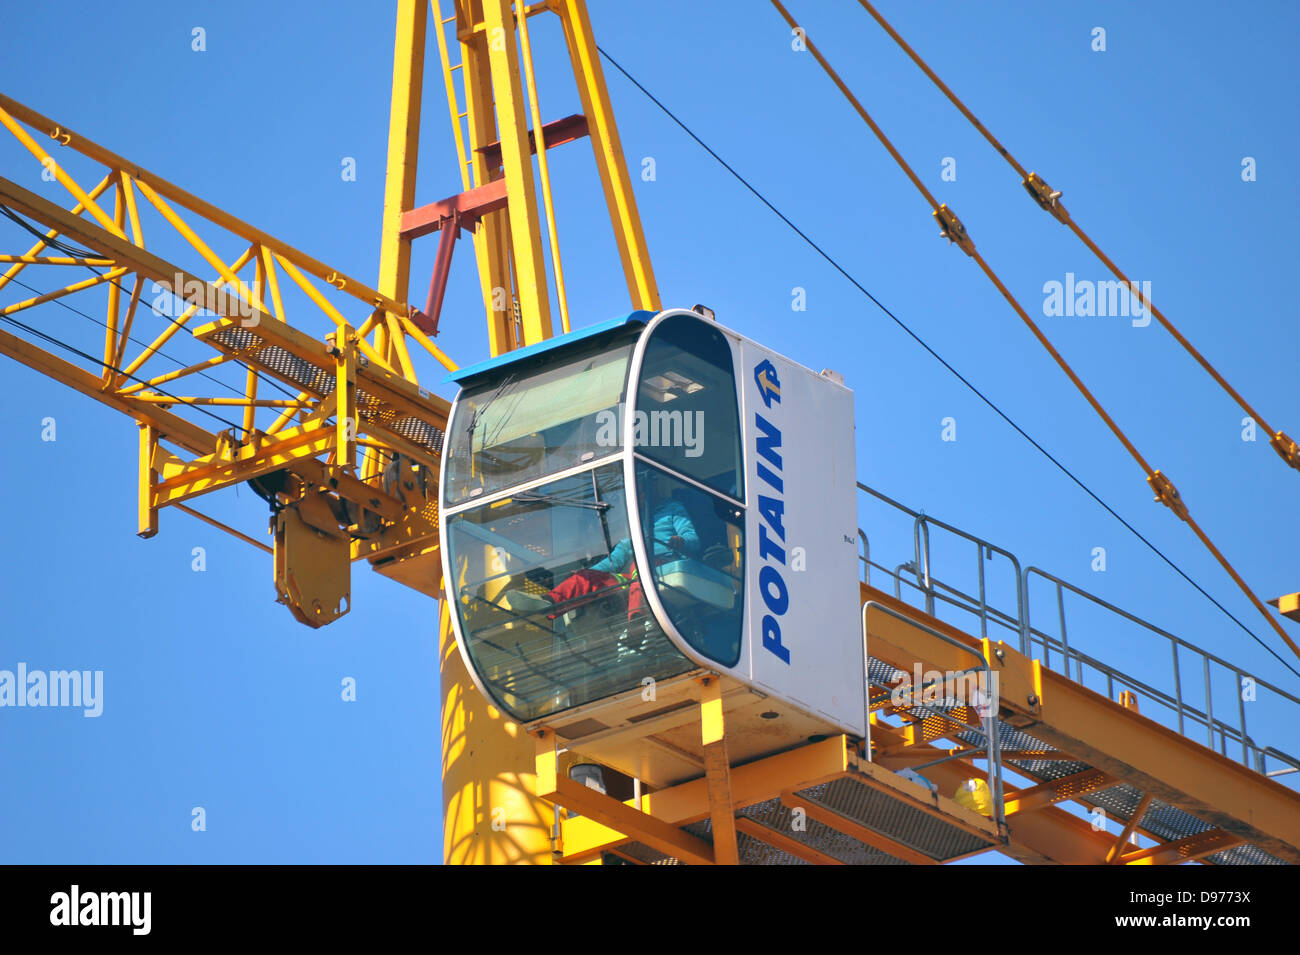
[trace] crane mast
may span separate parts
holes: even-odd
[[[447,9],[440,0],[398,0],[379,288],[397,295],[409,282],[411,242],[436,231],[439,248],[425,306],[436,328],[454,250],[461,231],[471,231],[487,325],[489,353],[494,356],[550,338],[554,327],[550,289],[554,288],[565,332],[569,323],[547,158],[548,150],[583,138],[590,143],[633,309],[659,309],[658,292],[585,4],[582,0],[511,4],[510,0],[458,0]],[[551,808],[533,794],[533,742],[474,689],[458,655],[445,606],[440,616],[440,648],[445,860],[459,863],[550,862],[553,819]],[[425,57],[432,29],[437,46],[463,191],[422,207],[414,204]],[[540,110],[528,20],[539,15],[557,15],[583,113],[546,121]],[[550,268],[542,247],[544,233],[550,240]]]
[[[462,233],[471,233],[493,356],[552,335],[552,290],[569,328],[545,151],[583,139],[591,145],[632,307],[658,309],[658,294],[585,4],[576,0],[514,6],[507,0],[445,4],[399,0],[379,274],[375,288],[288,245],[17,101],[0,96],[0,122],[76,201],[69,210],[7,179],[0,180],[0,203],[38,232],[33,246],[4,258],[0,286],[23,287],[26,269],[42,266],[88,269],[95,275],[8,305],[3,313],[20,334],[0,330],[0,352],[131,417],[139,424],[139,534],[153,537],[170,506],[206,521],[273,555],[277,596],[300,622],[317,628],[351,611],[350,565],[365,558],[378,572],[437,599],[441,595],[435,493],[448,404],[423,386],[415,359],[422,354],[449,370],[457,366],[435,343],[452,255]],[[455,655],[444,652],[444,761],[448,812],[447,857],[458,861],[549,861],[551,812],[517,781],[533,765],[531,743],[520,750],[498,712],[468,697]],[[456,146],[462,191],[437,202],[416,204],[416,176],[425,61],[429,41],[437,43]],[[558,16],[583,113],[541,123],[527,20],[542,14]],[[105,285],[108,290],[102,358],[48,340],[22,321],[24,311],[56,301],[71,307]],[[273,504],[273,547],[196,510],[197,498],[250,481]],[[424,310],[408,303],[412,241],[437,232],[438,254]],[[166,290],[177,304],[159,332],[141,339],[152,288]],[[165,364],[180,332],[212,349],[203,361]],[[539,817],[534,839],[489,839],[505,812],[520,833],[524,816]],[[212,371],[238,366],[245,387],[221,392]],[[232,261],[215,253],[233,240],[244,248]],[[540,155],[541,182],[534,176],[533,155]]]

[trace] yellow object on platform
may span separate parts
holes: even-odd
[[[957,804],[991,818],[993,814],[993,801],[990,788],[986,780],[975,778],[965,780],[959,787],[953,797]]]

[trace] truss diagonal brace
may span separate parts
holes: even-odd
[[[1213,829],[1178,840],[1164,843],[1124,854],[1119,860],[1120,864],[1168,865],[1190,862],[1239,845],[1245,841],[1242,837],[1220,829]]]

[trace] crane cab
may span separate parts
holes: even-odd
[[[698,709],[701,676],[720,673],[733,763],[784,749],[825,733],[864,734],[866,715],[858,591],[852,393],[837,381],[804,368],[692,311],[638,312],[501,356],[449,375],[461,388],[452,408],[439,487],[445,594],[460,650],[479,691],[528,730],[548,726],[571,748],[656,786],[700,775]]]

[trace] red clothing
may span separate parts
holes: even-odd
[[[564,605],[564,609],[548,615],[552,620],[564,613],[597,600],[602,595],[612,595],[611,589],[630,579],[628,590],[628,620],[640,614],[644,606],[644,593],[634,570],[630,578],[590,569],[583,569],[575,572],[550,591],[548,595],[553,602]]]

